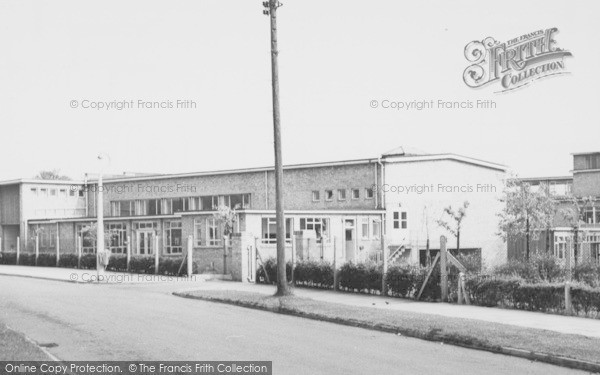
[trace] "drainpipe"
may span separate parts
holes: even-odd
[[[382,188],[385,183],[385,168],[381,160],[381,156],[379,156],[377,163],[380,165],[381,169],[381,187]],[[383,192],[384,191],[382,191],[381,200],[381,208],[384,208],[385,210],[385,196]],[[381,190],[383,189],[380,189],[377,190]]]
[[[88,208],[89,200],[88,195],[89,191],[88,186],[88,173],[85,173],[84,179],[84,183],[85,201],[85,216],[88,217],[89,215],[89,206]]]

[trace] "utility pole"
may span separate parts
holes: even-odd
[[[271,42],[272,92],[274,138],[275,172],[276,206],[277,254],[277,289],[276,296],[283,296],[292,294],[291,290],[287,282],[285,254],[285,220],[283,208],[283,175],[280,120],[279,97],[278,62],[277,31],[276,15],[277,9],[283,5],[278,0],[271,0],[262,2],[264,7],[263,14],[270,16]]]

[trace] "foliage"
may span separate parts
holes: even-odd
[[[469,206],[469,202],[465,201],[462,206],[456,212],[450,205],[444,209],[444,213],[450,218],[450,222],[440,219],[435,221],[439,226],[443,228],[456,238],[456,250],[458,251],[460,248],[460,235],[462,227],[462,223],[466,215],[466,211]]]
[[[97,260],[96,258],[96,254],[82,254],[80,261],[80,268],[83,269],[96,269],[96,264]]]
[[[585,260],[587,261],[578,262],[576,265],[572,266],[572,280],[594,287],[600,287],[600,265],[592,260]]]
[[[78,258],[77,254],[69,253],[65,253],[67,254],[60,254],[59,261],[59,267],[68,268],[77,268],[78,264]]]
[[[263,264],[258,266],[256,279],[258,283],[267,283],[267,279],[271,284],[275,284],[277,281],[277,262],[275,258],[268,258]],[[286,263],[287,280],[292,280],[292,271],[291,262]]]
[[[386,276],[386,281],[388,292],[393,296],[397,297],[410,298],[415,297],[419,290],[426,275],[423,268],[405,263],[389,267]]]
[[[233,209],[224,205],[222,205],[217,208],[217,212],[213,214],[213,216],[217,222],[223,226],[223,235],[230,236],[233,232],[234,225],[238,219],[238,215],[235,209],[239,208],[239,205],[234,208]]]
[[[347,262],[339,269],[339,278],[340,288],[351,291],[371,293],[381,290],[382,280],[382,266],[374,262],[357,263],[353,262]]]
[[[499,234],[505,241],[510,237],[516,237],[527,236],[527,252],[526,257],[529,258],[529,249],[531,239],[537,239],[542,231],[552,227],[552,222],[557,210],[555,200],[550,196],[548,188],[541,184],[537,190],[533,190],[530,184],[513,178],[506,183],[501,200],[504,204],[503,210],[498,215],[500,219],[499,224]]]
[[[43,170],[38,173],[39,174],[35,176],[35,179],[44,180],[71,180],[71,178],[65,175],[60,175],[60,170],[56,169],[52,169],[54,170]]]
[[[333,288],[333,284],[334,280],[333,275],[333,268],[331,263],[324,261],[308,260],[299,262],[295,265],[294,272],[294,282],[298,285],[308,286],[318,288],[324,288],[329,289]]]

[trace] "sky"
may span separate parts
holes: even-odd
[[[344,1],[285,0],[278,13],[281,110],[284,164],[292,164],[376,157],[399,146],[415,147],[430,153],[455,153],[506,165],[521,177],[569,175],[574,152],[600,151],[600,65],[600,33],[596,30],[599,1],[413,1],[381,0],[376,2]],[[269,20],[262,13],[262,1],[155,0],[90,2],[55,0],[0,0],[0,180],[34,177],[40,170],[56,169],[74,178],[103,169],[104,173],[140,172],[149,173],[176,173],[273,165],[273,143]],[[569,74],[539,80],[520,90],[498,93],[499,84],[473,89],[463,83],[463,72],[469,64],[463,53],[467,43],[491,36],[503,42],[537,30],[557,27],[556,44],[574,55],[564,60]],[[402,110],[382,108],[382,103],[420,101],[461,101],[493,100],[497,108]],[[134,103],[130,108],[90,108],[96,103]],[[171,103],[174,108],[144,108],[146,102]],[[177,108],[177,101],[195,101],[196,108]],[[96,157],[101,153],[109,156],[108,164],[100,165]]]

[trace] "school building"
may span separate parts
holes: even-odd
[[[276,255],[275,186],[273,167],[179,174],[105,177],[102,190],[104,206],[98,207],[98,186],[96,180],[64,181],[26,179],[0,182],[0,242],[2,251],[34,252],[37,245],[39,252],[95,253],[96,243],[93,229],[98,209],[103,210],[108,249],[114,254],[153,255],[157,252],[162,256],[180,256],[187,251],[188,238],[192,238],[193,257],[201,272],[224,273],[237,267],[234,263],[242,260],[227,255],[227,242],[235,237],[237,245],[242,237],[244,251],[252,247],[263,260]],[[507,259],[506,244],[496,235],[501,192],[506,172],[505,166],[453,154],[421,154],[399,148],[376,158],[284,166],[284,203],[286,222],[286,247],[291,258],[293,240],[298,258],[332,260],[335,254],[339,261],[381,260],[383,247],[387,247],[391,261],[420,262],[427,247],[433,251],[439,248],[439,236],[447,235],[449,248],[454,248],[455,238],[437,222],[452,220],[443,213],[448,206],[458,210],[467,200],[469,204],[461,232],[461,248],[481,254],[485,267],[500,263]],[[218,213],[227,212],[226,206],[234,216],[233,226],[229,231]]]

